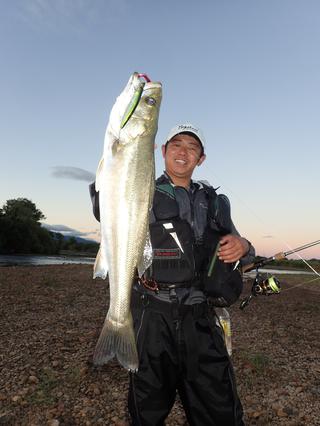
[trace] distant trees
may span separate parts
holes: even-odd
[[[41,226],[40,220],[46,219],[44,214],[38,209],[34,203],[26,198],[9,199],[0,210],[0,253],[4,254],[27,254],[31,253],[44,254],[55,254],[60,252],[60,250],[81,251],[86,251],[83,246],[87,246],[87,244],[79,244],[74,237],[67,239],[60,233],[53,233]],[[95,252],[98,245],[94,243],[88,243],[87,250]]]
[[[39,210],[33,202],[25,198],[19,198],[7,200],[6,204],[0,210],[0,214],[3,214],[4,216],[12,218],[14,220],[26,221],[30,221],[40,224],[40,220],[45,218],[44,214]]]
[[[309,269],[308,265],[301,259],[293,259],[283,258],[285,259],[278,260],[274,260],[269,263],[264,267],[269,268],[279,268],[277,267],[284,269],[295,269],[299,270],[304,269]],[[320,259],[314,259],[316,258],[307,260],[308,264],[309,264],[314,268],[318,269],[320,266]],[[257,256],[256,255],[255,262],[260,261],[266,259],[265,257]]]
[[[9,254],[22,253],[40,253],[49,254],[56,253],[57,247],[53,238],[50,232],[41,226],[40,220],[45,218],[44,214],[39,210],[33,202],[25,198],[19,198],[15,199],[7,200],[6,204],[0,209],[0,252]]]
[[[88,253],[92,254],[96,254],[98,251],[99,245],[97,244],[99,243],[87,241],[89,242],[80,242],[74,237],[68,237],[70,238],[62,237],[64,238],[61,244],[60,249],[66,252]]]
[[[274,260],[271,264],[270,262],[270,266],[281,267],[287,268],[292,269],[290,268],[299,269],[309,269],[308,265],[301,259],[290,259],[284,258],[286,259],[278,260]],[[320,265],[320,260],[318,259],[310,259],[306,261],[313,267],[317,269]]]

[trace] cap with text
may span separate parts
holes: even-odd
[[[169,133],[167,138],[167,142],[171,140],[172,138],[181,133],[190,133],[192,134],[198,139],[202,146],[203,150],[205,149],[205,139],[203,135],[203,134],[199,128],[190,123],[185,123],[187,124],[181,124],[176,126],[171,129]]]

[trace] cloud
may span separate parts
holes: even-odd
[[[83,181],[90,182],[94,182],[95,178],[94,174],[86,170],[80,168],[68,166],[56,166],[52,167],[53,171],[51,173],[53,177],[58,178],[63,178]]]
[[[122,20],[124,14],[127,14],[131,5],[129,0],[60,0],[30,0],[26,1],[20,0],[17,5],[12,6],[18,19],[23,21],[34,28],[41,28],[45,27],[52,31],[58,31],[62,28],[67,28],[77,33],[100,22],[102,24],[106,21]]]

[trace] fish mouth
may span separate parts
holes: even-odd
[[[147,74],[143,73],[138,73],[136,72],[133,74],[134,78],[138,80],[137,84],[139,84],[139,83],[143,85],[143,91],[147,90],[149,88],[162,88],[162,86],[161,82],[156,81],[152,81],[148,76]]]
[[[142,94],[151,89],[154,90],[161,90],[162,86],[161,82],[157,81],[153,81],[146,75],[148,74],[142,73],[134,72],[132,76],[132,83],[135,88],[135,92],[140,92],[140,97],[138,101],[136,102],[138,103],[142,95]]]
[[[120,129],[124,128],[124,127],[130,119],[138,105],[141,99],[141,97],[146,95],[146,102],[151,106],[157,104],[157,99],[152,97],[153,96],[148,97],[147,91],[156,92],[160,93],[163,85],[159,82],[155,82],[151,81],[149,77],[145,74],[134,72],[130,79],[127,87],[131,87],[133,94],[122,117],[120,125]]]
[[[142,97],[146,100],[149,105],[154,105],[159,101],[159,97],[161,100],[161,96],[162,86],[160,82],[147,82],[149,83],[145,83],[141,96]]]

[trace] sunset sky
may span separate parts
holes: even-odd
[[[320,2],[316,0],[198,0],[157,1],[151,0],[13,0],[0,2],[1,101],[0,106],[1,123],[0,128],[0,207],[10,198],[25,197],[31,199],[46,216],[45,222],[51,229],[68,231],[88,238],[99,239],[99,225],[92,215],[88,184],[94,175],[102,153],[105,130],[111,108],[133,71],[143,72],[163,84],[163,99],[157,136],[156,167],[158,175],[163,171],[163,164],[160,147],[171,127],[182,122],[190,122],[200,126],[207,139],[207,160],[197,170],[195,178],[207,180],[231,199],[233,219],[240,233],[252,242],[260,255],[268,255],[320,239],[320,200],[318,189],[320,178]],[[320,245],[301,253],[305,258],[320,257]]]

